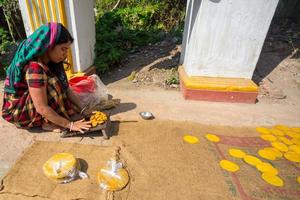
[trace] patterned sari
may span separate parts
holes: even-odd
[[[7,71],[7,76],[5,81],[2,112],[2,117],[9,122],[13,123],[19,127],[30,127],[41,126],[43,122],[43,118],[36,110],[29,93],[29,87],[39,88],[41,87],[45,87],[47,91],[48,104],[56,113],[65,118],[69,119],[70,115],[75,113],[72,108],[72,103],[68,100],[66,92],[68,88],[68,84],[65,72],[62,63],[52,66],[46,66],[35,61],[37,56],[44,54],[48,48],[53,48],[60,33],[60,24],[55,23],[51,23],[41,27],[25,40],[21,43]]]

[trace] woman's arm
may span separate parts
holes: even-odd
[[[81,120],[74,122],[73,126],[71,127],[71,122],[65,118],[62,117],[55,112],[48,104],[47,96],[46,87],[35,88],[33,87],[29,87],[29,92],[37,112],[50,121],[57,125],[65,128],[72,128],[72,130],[77,131],[83,132],[83,130],[88,130],[90,127],[90,122],[88,122]]]

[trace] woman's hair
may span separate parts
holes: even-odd
[[[68,87],[69,86],[67,77],[64,71],[64,69],[63,62],[55,63],[50,61],[48,64],[50,71],[56,75],[63,90],[66,90]],[[60,33],[55,45],[61,44],[65,43],[70,42],[72,43],[74,39],[73,38],[68,30],[60,23],[58,23],[59,29],[60,27]]]
[[[60,33],[58,38],[56,44],[61,44],[69,42],[73,43],[73,39],[74,40],[69,31],[60,23],[58,23],[60,27]]]

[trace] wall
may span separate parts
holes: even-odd
[[[251,79],[265,39],[268,30],[278,2],[278,0],[253,0],[249,1],[235,0],[189,0],[187,7],[187,17],[185,22],[184,41],[181,62],[184,66],[186,73],[190,76],[232,77]]]
[[[66,2],[66,13],[68,22],[72,28],[72,33],[74,37],[75,41],[73,46],[75,54],[75,59],[73,59],[74,64],[75,68],[74,71],[76,72],[80,71],[82,72],[89,68],[93,64],[94,58],[95,33],[94,5],[94,0],[70,0]]]

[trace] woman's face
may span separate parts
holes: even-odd
[[[54,48],[48,50],[48,56],[50,60],[51,61],[55,63],[58,63],[63,61],[67,58],[69,47],[70,49],[71,43],[72,42],[67,42],[69,43],[65,43],[59,44],[54,46]]]

